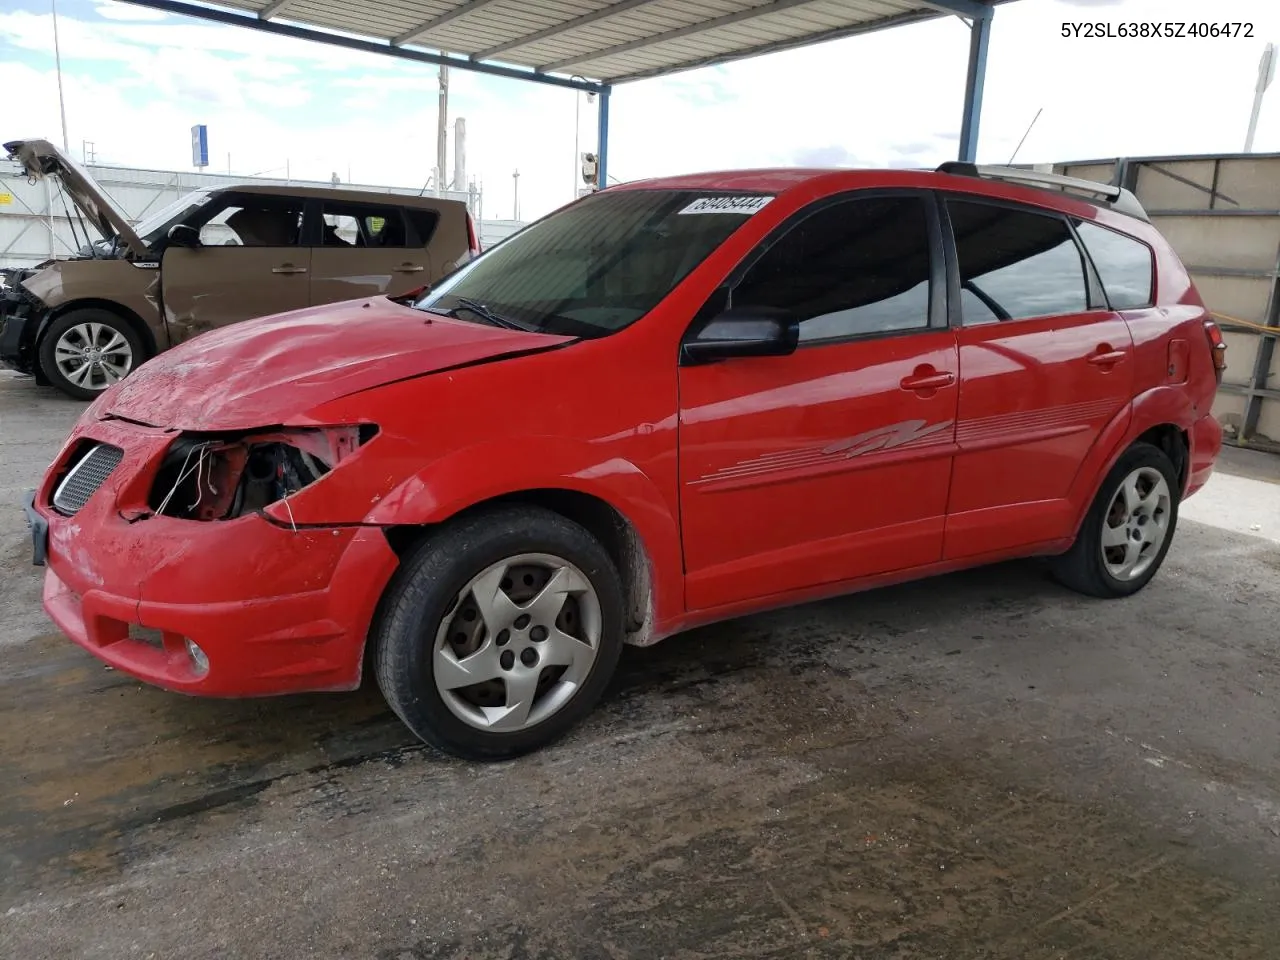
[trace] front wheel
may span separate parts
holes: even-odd
[[[96,308],[73,309],[54,320],[44,335],[39,348],[39,361],[43,372],[52,385],[73,398],[84,400],[94,400],[106,389],[122,379],[146,359],[143,343],[131,324],[112,312]]]
[[[1123,454],[1103,482],[1072,548],[1052,562],[1052,571],[1059,582],[1081,593],[1102,598],[1124,597],[1138,592],[1153,578],[1165,559],[1175,533],[1178,511],[1178,482],[1176,469],[1165,452],[1152,444],[1136,443]]]
[[[619,576],[607,552],[585,529],[557,514],[540,508],[510,506],[453,522],[427,538],[405,563],[389,590],[374,636],[377,681],[391,708],[419,738],[447,752],[469,759],[502,759],[540,748],[559,738],[594,707],[614,672],[622,647],[622,591]]]

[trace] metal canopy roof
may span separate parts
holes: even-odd
[[[1011,0],[216,0],[122,0],[138,6],[374,54],[599,93],[597,184],[607,186],[609,99],[613,85],[950,15],[969,18],[970,38],[958,159],[974,160],[994,6]]]
[[[356,48],[567,86],[594,88],[646,78],[954,14],[983,20],[992,12],[989,0],[219,0],[210,4],[173,0],[125,0],[143,6],[310,39],[333,41],[333,33],[372,41]]]

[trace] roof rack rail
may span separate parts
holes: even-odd
[[[1150,223],[1148,214],[1132,192],[1122,187],[1079,178],[1013,167],[982,165],[958,161],[948,161],[937,167],[935,172],[948,174],[1014,182],[1043,188],[1058,187],[1063,191],[1099,195],[1108,208]]]

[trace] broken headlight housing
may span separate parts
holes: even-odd
[[[367,425],[312,428],[272,428],[250,433],[228,434],[184,434],[169,447],[159,468],[149,496],[149,508],[157,515],[201,521],[228,520],[258,512],[316,483],[376,435],[377,427]]]

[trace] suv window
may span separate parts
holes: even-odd
[[[304,200],[297,198],[263,197],[243,197],[230,201],[200,227],[200,242],[205,246],[232,245],[276,247],[297,245],[300,239]]]
[[[393,206],[376,206],[325,201],[322,210],[322,228],[321,245],[326,247],[399,248],[410,246],[401,209]]]
[[[1085,312],[1089,307],[1087,275],[1082,254],[1064,218],[978,202],[947,200],[947,207],[957,250],[963,322],[967,325],[997,321],[1035,318]]]
[[[1090,256],[1111,306],[1114,310],[1133,309],[1151,306],[1153,302],[1153,281],[1154,263],[1151,249],[1144,243],[1136,239],[1086,221],[1076,221],[1076,230]]]
[[[735,308],[758,306],[786,309],[798,318],[801,342],[831,340],[871,334],[926,328],[929,323],[931,260],[929,225],[923,197],[914,196],[853,199],[839,202],[813,213],[778,239],[732,290],[730,304]]]

